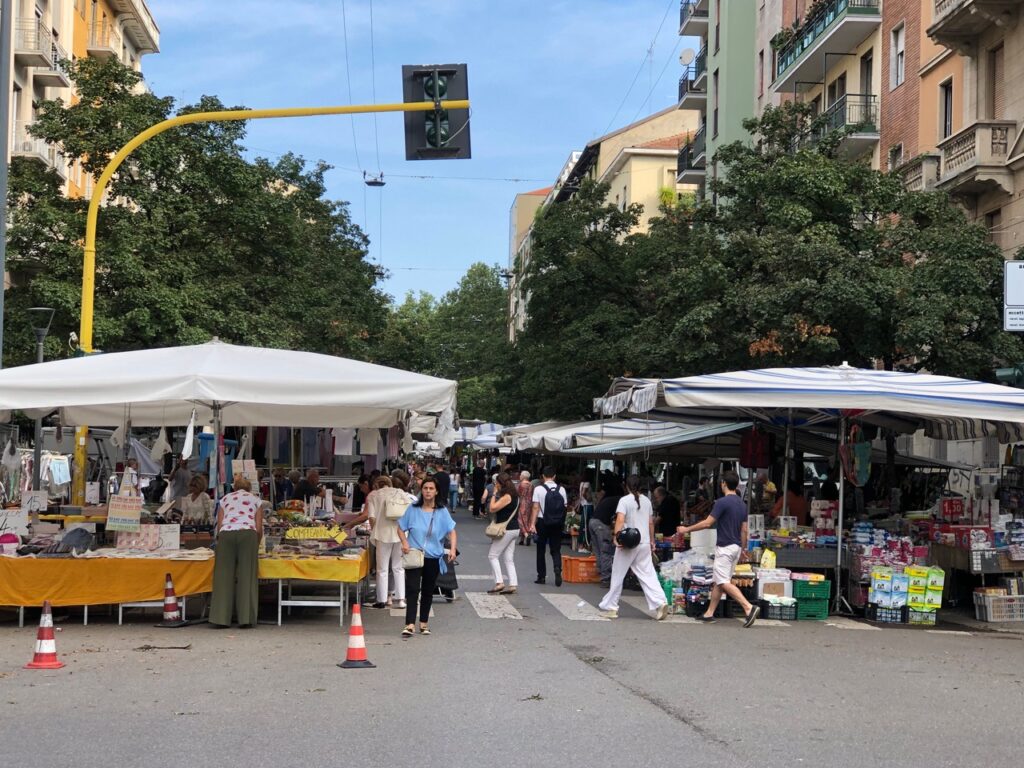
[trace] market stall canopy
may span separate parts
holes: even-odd
[[[0,370],[0,409],[24,410],[60,408],[63,425],[119,425],[129,419],[134,426],[187,425],[194,407],[201,422],[210,420],[218,408],[224,426],[352,427],[388,427],[400,423],[410,411],[437,414],[450,427],[455,414],[457,382],[342,358],[306,352],[238,346],[214,341],[205,344],[96,355]]]
[[[610,458],[642,454],[652,458],[667,459],[720,457],[725,458],[736,458],[739,454],[739,434],[752,428],[753,422],[735,422],[718,424],[693,424],[673,423],[672,428],[649,436],[570,448],[561,452],[566,455],[600,458]]]
[[[652,421],[643,418],[574,422],[550,422],[505,430],[502,434],[503,441],[515,450],[555,453],[574,447],[593,445],[640,438],[651,438],[678,430],[679,424]]]
[[[907,433],[923,429],[928,437],[939,439],[965,439],[993,436],[1006,443],[1024,439],[1024,390],[950,377],[926,374],[858,369],[845,365],[834,367],[753,370],[673,379],[618,378],[604,397],[594,400],[595,411],[609,417],[619,414],[644,414],[659,420],[733,421],[743,418],[769,423],[783,423],[791,417],[796,425],[834,425],[840,416],[855,418]]]

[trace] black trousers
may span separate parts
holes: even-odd
[[[478,516],[483,513],[482,504],[482,498],[486,489],[483,487],[478,488],[474,486],[472,490],[473,496],[473,503],[472,512],[474,516]]]
[[[406,624],[414,624],[417,616],[417,603],[419,607],[419,619],[422,624],[428,622],[439,569],[439,560],[435,558],[424,558],[424,565],[421,569],[405,569],[406,598],[407,602],[406,613]]]
[[[554,573],[558,574],[562,572],[561,546],[563,531],[563,523],[548,524],[541,518],[536,522],[537,540],[536,559],[538,580],[546,578],[546,555],[545,548],[549,549],[553,564]]]

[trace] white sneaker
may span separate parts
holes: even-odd
[[[618,611],[613,609],[610,610],[600,610],[599,614],[602,618],[613,619],[618,619]]]
[[[406,600],[402,599],[396,602],[396,607],[399,608],[403,609],[407,607]]]
[[[656,621],[661,621],[668,615],[669,611],[669,606],[666,604],[662,604],[656,611],[654,617]]]

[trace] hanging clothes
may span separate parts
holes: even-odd
[[[303,466],[309,467],[317,465],[319,462],[318,430],[314,428],[302,428],[301,433],[301,462]]]
[[[333,448],[334,440],[331,431],[327,429],[321,429],[318,435],[318,446],[319,458],[318,465],[326,469],[330,468],[332,464],[334,455]]]
[[[378,450],[379,434],[378,430],[374,428],[364,428],[358,430],[359,450],[361,455],[365,456],[370,455],[376,455]]]
[[[158,463],[162,463],[164,455],[171,453],[171,446],[167,438],[166,428],[162,427],[150,451],[150,456],[153,461]]]
[[[397,425],[389,428],[387,435],[387,458],[390,460],[396,460],[399,456],[400,430]]]
[[[129,447],[128,454],[129,458],[133,458],[137,459],[139,467],[139,474],[149,476],[155,476],[162,473],[162,466],[151,458],[150,451],[141,441],[131,436],[128,440]]]
[[[355,430],[349,429],[336,429],[331,430],[334,440],[334,456],[350,456],[354,455],[354,446]]]

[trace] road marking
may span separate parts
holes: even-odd
[[[973,636],[973,632],[954,630],[925,630],[926,633],[933,634],[951,635],[958,636]]]
[[[624,603],[636,609],[648,617],[651,617],[651,613],[648,609],[646,599],[641,597],[631,596],[623,596],[620,602]],[[699,622],[694,618],[683,615],[677,615],[669,614],[661,623],[688,624],[696,624]]]
[[[476,580],[493,581],[493,574],[487,574],[479,575],[481,574],[471,575],[457,574],[457,580]]]
[[[600,615],[598,609],[581,599],[578,595],[558,593],[541,593],[542,596],[567,618],[571,620],[598,621],[610,621]]]
[[[406,614],[406,608],[394,608],[394,607],[390,609],[390,615],[393,617],[404,618]],[[433,618],[435,616],[433,607],[430,608],[429,618]]]
[[[825,621],[826,626],[848,630],[875,631],[881,631],[880,627],[873,626],[847,618],[841,617],[832,617]]]
[[[753,628],[759,627],[780,628],[789,628],[792,623],[779,620],[774,620],[758,618],[752,627]],[[742,623],[746,621],[745,617],[735,617],[735,620]]]
[[[485,619],[508,619],[521,620],[522,616],[506,597],[501,595],[493,595],[481,592],[465,592],[466,596],[480,618]]]

